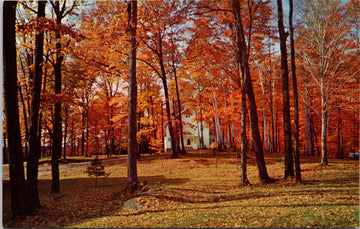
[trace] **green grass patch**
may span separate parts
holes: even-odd
[[[359,227],[359,161],[339,160],[329,160],[329,166],[321,166],[311,158],[301,158],[302,175],[304,184],[299,185],[292,179],[282,179],[284,173],[280,154],[272,154],[265,156],[270,177],[277,179],[276,183],[262,184],[258,180],[254,157],[250,154],[248,170],[248,177],[252,185],[244,187],[240,185],[240,175],[239,164],[235,159],[235,153],[223,152],[218,155],[217,166],[215,168],[215,158],[211,151],[196,151],[184,155],[179,159],[170,159],[168,154],[159,154],[143,157],[138,163],[138,173],[140,182],[147,182],[146,189],[138,192],[133,196],[141,208],[136,210],[124,209],[121,203],[131,197],[121,195],[126,185],[126,160],[105,165],[105,172],[111,174],[106,178],[98,178],[98,187],[94,187],[94,178],[89,178],[84,172],[87,166],[71,168],[61,171],[61,194],[56,195],[50,194],[51,174],[40,174],[39,186],[42,208],[34,215],[14,220],[10,218],[9,181],[4,179],[3,208],[3,222],[5,227],[95,227],[99,228],[108,227],[255,227],[320,227],[325,228],[334,227]]]

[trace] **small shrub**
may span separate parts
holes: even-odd
[[[101,162],[101,160],[96,157],[97,158],[93,158],[95,159],[91,161],[91,165],[89,166],[85,172],[86,173],[90,176],[95,176],[95,187],[97,187],[97,179],[99,176],[103,176],[105,177],[109,175],[105,173],[105,167]]]

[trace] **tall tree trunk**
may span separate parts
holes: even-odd
[[[166,111],[167,119],[167,125],[169,129],[170,135],[171,144],[172,154],[171,158],[178,158],[178,153],[176,149],[176,141],[174,132],[174,128],[172,120],[170,106],[168,90],[167,85],[167,80],[166,73],[163,60],[162,45],[162,41],[161,34],[159,31],[158,36],[158,41],[160,46],[159,49],[160,50],[159,55],[159,62],[161,70],[161,78],[163,85],[165,100]]]
[[[28,120],[28,116],[27,114],[25,102],[21,87],[22,86],[18,85],[18,89],[20,97],[20,100],[22,104],[23,112],[23,116],[25,131],[25,145],[24,160],[27,161],[29,152],[28,148],[29,136]]]
[[[224,147],[223,136],[223,131],[221,127],[220,120],[220,119],[217,113],[218,113],[218,108],[216,96],[214,94],[213,101],[213,106],[215,111],[215,115],[214,119],[215,123],[215,127],[217,140],[217,150],[222,151]],[[215,154],[215,151],[214,152]]]
[[[298,98],[297,81],[296,72],[295,53],[293,29],[293,0],[289,0],[290,10],[289,18],[290,34],[291,59],[292,84],[293,85],[294,107],[294,150],[295,172],[297,184],[301,182],[301,176],[299,152],[299,117]]]
[[[271,44],[269,41],[269,51],[268,55],[269,63],[269,82],[270,94],[269,92],[270,100],[270,105],[271,123],[271,130],[270,147],[270,151],[272,152],[276,152],[276,148],[275,131],[275,126],[274,101],[273,94],[274,92],[273,83],[271,79],[272,75],[272,70],[271,51]]]
[[[268,175],[264,158],[263,145],[260,137],[260,133],[258,123],[257,109],[255,97],[251,80],[249,64],[248,63],[248,57],[246,45],[244,32],[241,17],[241,5],[240,0],[232,0],[232,6],[235,18],[237,43],[237,49],[240,66],[241,74],[243,75],[244,83],[243,81],[245,91],[247,95],[249,103],[250,117],[250,125],[251,129],[252,137],[255,143],[255,154],[259,177],[262,182],[267,182],[271,180],[271,179]]]
[[[63,1],[61,8],[59,0],[49,0],[52,6],[56,16],[56,23],[59,29],[55,32],[56,44],[56,61],[54,65],[55,85],[55,95],[61,95],[61,88],[62,84],[61,80],[62,74],[61,69],[64,56],[61,43],[61,33],[60,29],[61,27],[62,19],[72,11],[76,3],[74,0],[72,7],[66,11],[66,1]],[[52,164],[52,182],[51,193],[60,193],[59,165],[58,159],[61,157],[62,143],[62,131],[61,108],[61,101],[56,101],[55,106],[53,128],[53,141]]]
[[[246,117],[247,113],[246,102],[246,95],[245,90],[246,89],[242,88],[241,93],[241,147],[241,168],[242,172],[241,177],[241,181],[242,185],[246,185],[250,184],[250,183],[247,177],[247,150],[248,146],[246,130]],[[242,79],[242,85],[244,85],[244,79]]]
[[[174,70],[174,74],[175,84],[177,100],[178,110],[178,115],[180,131],[180,137],[181,149],[180,153],[185,154],[186,152],[184,141],[183,130],[182,116],[181,109],[181,103],[178,86],[177,76],[175,68],[175,65],[174,67],[173,65]],[[174,65],[174,63],[172,64]]]
[[[305,153],[308,157],[310,155],[311,143],[311,131],[309,109],[309,101],[308,84],[308,80],[306,75],[305,82],[305,136],[306,142],[305,149]]]
[[[41,150],[40,140],[40,136],[41,132],[37,131],[40,129],[39,116],[41,90],[43,70],[43,56],[44,36],[44,32],[42,29],[38,29],[35,39],[35,69],[31,91],[31,98],[30,129],[29,135],[30,135],[28,162],[27,165],[27,189],[28,193],[27,202],[28,208],[31,212],[37,209],[41,206],[38,191],[38,168]],[[38,1],[37,19],[40,20],[45,17],[45,11],[46,1]]]
[[[343,159],[343,140],[342,129],[341,114],[341,110],[339,106],[338,108],[338,128],[337,137],[338,143],[337,158],[339,159]]]
[[[272,86],[273,94],[272,93],[273,102],[272,107],[273,111],[272,113],[273,131],[274,141],[274,147],[273,145],[274,152],[278,152],[278,125],[276,113],[276,92],[275,88],[276,84],[276,75],[274,70]],[[275,69],[275,65],[274,68]]]
[[[42,135],[41,137],[42,132],[42,122],[43,114],[44,113],[40,112],[39,117],[38,135],[38,145],[40,146],[40,150],[39,155],[40,153],[40,159],[43,155],[43,158],[46,150],[45,143],[45,136],[43,139],[43,145],[41,145],[41,144]],[[43,78],[42,89],[43,91],[46,90],[46,84],[47,68],[44,69]]]
[[[285,146],[284,150],[285,158],[285,173],[284,178],[290,177],[294,177],[294,172],[292,152],[292,133],[291,129],[290,108],[289,88],[288,77],[289,79],[288,72],[287,58],[286,43],[287,35],[284,30],[283,19],[282,0],[277,0],[278,14],[278,26],[280,38],[281,60],[282,87],[283,103],[283,111],[284,133],[284,138]]]
[[[65,106],[65,113],[64,111],[65,115],[64,126],[64,130],[63,147],[63,159],[66,160],[66,156],[67,144],[67,140],[68,124],[68,106]]]
[[[324,83],[322,78],[321,80],[321,103],[322,107],[321,124],[322,122],[321,129],[321,156],[322,158],[321,163],[322,165],[326,165],[328,164],[327,147],[327,136],[328,118],[327,101],[327,97],[325,88]]]
[[[200,147],[201,149],[205,149],[204,139],[203,126],[203,118],[202,113],[202,109],[200,106]],[[200,96],[200,105],[201,103],[201,94]]]
[[[269,147],[268,134],[267,126],[266,113],[265,93],[265,84],[260,67],[258,67],[259,69],[260,84],[261,86],[263,98],[264,98],[262,104],[263,122],[263,142],[265,145],[265,151],[269,151]]]
[[[127,187],[132,193],[138,186],[137,165],[138,144],[137,141],[137,91],[136,68],[136,37],[137,15],[137,0],[132,0],[128,2],[128,28],[130,40],[129,60],[130,64],[129,69],[129,119],[128,142],[128,157],[127,180]]]
[[[85,156],[85,112],[83,109],[82,114],[82,128],[83,128],[81,136],[81,156]]]
[[[165,147],[164,140],[165,136],[164,135],[164,119],[163,115],[164,117],[163,112],[163,104],[162,102],[160,108],[161,106],[161,151],[159,152],[163,152],[167,150],[163,148]]]
[[[54,114],[53,131],[53,142],[52,159],[51,163],[52,167],[52,180],[51,193],[60,193],[59,163],[58,161],[61,157],[62,145],[62,132],[61,109],[61,102],[57,101],[55,104]],[[61,36],[60,32],[58,30],[55,35],[56,39],[56,62],[54,66],[55,82],[55,95],[61,95],[62,78],[61,80],[62,74],[61,69],[63,58],[62,50],[62,46],[60,42]],[[60,10],[59,1],[56,1],[56,6],[55,11],[57,16],[56,21],[57,25],[61,27],[62,14],[61,16]]]
[[[172,103],[173,107],[173,111],[172,115],[174,118],[174,134],[175,144],[177,152],[180,152],[180,144],[179,131],[180,133],[179,129],[178,120],[179,120],[176,114],[177,112],[176,103],[173,99]]]
[[[3,46],[4,80],[4,97],[5,105],[6,127],[8,138],[9,160],[10,179],[11,211],[14,216],[25,214],[25,180],[22,149],[21,142],[21,138],[19,118],[17,83],[16,40],[15,30],[16,10],[17,1],[5,1],[3,4]]]
[[[86,128],[85,143],[86,141],[85,150],[85,157],[89,157],[90,156],[88,151],[89,141],[88,142],[89,138],[89,114],[88,105],[86,108],[85,114],[86,112]],[[88,100],[87,98],[87,105],[89,101]]]

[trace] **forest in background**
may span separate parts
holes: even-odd
[[[35,29],[41,26],[44,31],[44,56],[40,114],[40,131],[44,157],[51,155],[54,114],[54,104],[60,100],[62,104],[61,112],[63,139],[62,157],[80,155],[103,154],[119,154],[122,149],[127,149],[127,128],[128,46],[126,30],[127,17],[125,3],[120,1],[76,2],[60,27],[55,25],[56,16],[49,12],[40,24],[36,22],[36,2],[21,2],[17,10],[17,34],[19,107],[22,139],[25,155],[28,150],[30,117],[31,85],[34,72]],[[138,139],[145,152],[162,150],[165,130],[166,114],[162,80],[166,80],[171,112],[171,120],[175,129],[176,139],[180,139],[179,107],[182,115],[196,115],[198,122],[210,123],[210,127],[217,136],[217,147],[239,148],[241,90],[238,84],[238,68],[236,61],[233,17],[229,3],[206,1],[169,1],[146,1],[139,4],[137,72],[138,88]],[[357,149],[359,142],[359,4],[355,1],[350,1],[345,4],[338,1],[323,6],[312,1],[296,2],[295,39],[299,101],[300,150],[307,155],[321,155],[321,126],[322,104],[321,88],[326,89],[327,141],[329,156],[338,158]],[[283,134],[280,53],[276,22],[276,9],[270,1],[248,1],[242,9],[245,19],[244,28],[249,49],[249,62],[258,111],[261,136],[266,151],[283,152]],[[56,43],[61,43],[63,57],[61,93],[55,94],[54,65],[56,61]],[[51,5],[47,3],[47,11],[52,12]],[[61,33],[61,39],[56,39],[56,32]],[[6,129],[4,124],[3,135],[6,140]],[[290,86],[290,98],[293,93]],[[327,75],[323,80],[321,74]],[[251,142],[251,136],[247,130]]]
[[[298,121],[298,153],[322,158],[327,165],[327,158],[342,158],[359,149],[359,48],[360,42],[359,3],[355,1],[295,1],[294,33],[297,85],[289,79],[288,88],[284,88],[284,64],[278,41],[283,40],[290,56],[290,43],[287,17],[282,40],[278,33],[278,11],[273,1],[242,1],[238,13],[231,1],[146,1],[138,3],[136,40],[137,54],[137,140],[139,144],[139,153],[162,151],[166,125],[170,130],[173,156],[183,152],[181,116],[195,114],[197,123],[207,123],[216,136],[218,150],[229,148],[239,150],[244,142],[249,141],[249,148],[256,151],[260,141],[264,152],[287,152],[286,147],[291,147],[291,130],[295,129],[294,97],[298,97],[299,116]],[[61,157],[81,155],[86,156],[97,154],[119,154],[128,148],[128,129],[129,33],[128,2],[118,1],[57,1],[43,2],[23,1],[18,3],[16,10],[17,87],[21,140],[25,160],[30,160],[33,123],[37,124],[36,130],[41,147],[41,157],[53,157],[53,164]],[[6,140],[10,135],[3,122],[3,149],[7,148]],[[33,116],[32,103],[38,98],[38,120]],[[250,85],[242,75],[249,77],[253,93],[247,92],[248,103],[243,98]],[[238,34],[239,28],[237,13],[242,19],[243,40]],[[43,35],[42,55],[38,56],[39,38]],[[288,125],[282,118],[287,108],[290,112]],[[289,107],[284,107],[283,98],[287,90]],[[254,132],[254,123],[258,124],[259,139]],[[290,130],[290,143],[286,138],[284,129]],[[3,160],[7,163],[8,155],[4,149]],[[44,76],[40,80],[36,77],[39,72]],[[253,118],[253,113],[257,114],[257,123]],[[290,66],[290,58],[284,63]],[[296,88],[299,96],[293,96]]]

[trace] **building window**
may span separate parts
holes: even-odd
[[[188,146],[191,145],[191,139],[187,139],[187,144]]]

